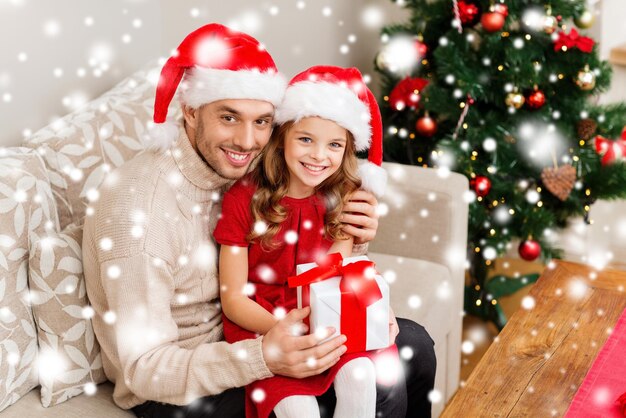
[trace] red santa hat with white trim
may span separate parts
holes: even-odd
[[[276,107],[282,100],[286,85],[286,80],[278,71],[272,57],[256,39],[244,33],[238,32],[219,24],[212,23],[195,30],[186,37],[163,66],[156,91],[153,121],[155,125],[150,131],[151,141],[150,148],[167,149],[178,137],[178,127],[176,123],[166,120],[168,107],[180,83],[180,103],[196,108],[215,101],[227,99],[252,99],[270,102]]]
[[[332,66],[314,66],[295,76],[289,83],[283,101],[276,109],[274,120],[278,125],[290,121],[297,122],[304,118],[314,116],[333,121],[353,134],[357,151],[368,151],[368,161],[359,164],[359,173],[363,188],[379,196],[384,194],[387,181],[387,172],[382,168],[383,150],[382,119],[376,99],[364,82],[361,74],[358,69]]]

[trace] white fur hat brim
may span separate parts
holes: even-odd
[[[180,87],[180,98],[183,103],[193,108],[198,108],[205,104],[220,100],[233,99],[246,99],[266,101],[277,107],[282,101],[287,84],[286,79],[278,72],[261,72],[257,70],[237,70],[237,71],[199,67],[197,66],[186,71]]]
[[[387,171],[382,167],[368,161],[359,161],[358,173],[362,183],[361,187],[365,190],[367,190],[379,197],[383,196],[386,190],[387,184]]]
[[[354,137],[357,151],[366,151],[370,145],[371,132],[370,121],[371,116],[368,107],[346,86],[334,83],[310,81],[303,81],[288,87],[283,100],[276,108],[274,120],[278,125],[290,121],[297,122],[304,118],[314,116],[333,121],[349,131]]]

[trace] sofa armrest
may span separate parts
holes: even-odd
[[[387,193],[379,200],[381,215],[376,239],[369,244],[369,251],[425,260],[444,265],[449,269],[454,281],[464,281],[464,274],[466,255],[468,216],[468,203],[464,201],[463,195],[468,189],[468,179],[459,173],[450,172],[446,175],[441,175],[438,170],[385,162],[383,166],[389,174]]]
[[[449,317],[440,318],[441,322],[448,321],[455,326],[448,337],[447,346],[447,358],[439,361],[446,361],[449,373],[457,378],[447,380],[446,399],[457,389],[460,369],[460,352],[467,240],[468,220],[468,203],[463,199],[469,185],[466,177],[458,173],[444,172],[434,169],[385,162],[383,166],[389,174],[389,179],[386,194],[379,201],[380,220],[376,238],[369,245],[370,252],[428,261],[444,266],[449,270],[450,276],[449,290],[446,294],[451,300]],[[402,287],[413,286],[404,281],[414,281],[416,290],[419,290],[419,282],[424,278],[408,277],[406,273],[396,279],[403,282]]]

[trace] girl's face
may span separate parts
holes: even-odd
[[[296,198],[303,198],[312,195],[316,187],[338,170],[341,165],[345,151],[348,137],[346,129],[331,121],[317,117],[309,117],[301,120],[290,128],[285,135],[284,144],[284,155],[290,177],[287,195]]]

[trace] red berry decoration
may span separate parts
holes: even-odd
[[[459,16],[462,24],[467,25],[471,25],[477,22],[480,13],[480,8],[475,4],[470,2],[466,2],[461,0],[462,1],[458,1]]]
[[[538,242],[531,239],[521,241],[518,251],[521,258],[527,261],[532,261],[538,258],[541,252],[541,247]]]
[[[437,125],[436,121],[432,118],[431,118],[427,112],[423,117],[419,118],[416,123],[416,130],[419,135],[426,137],[432,137],[436,133],[437,129]]]
[[[536,89],[530,93],[527,97],[526,99],[526,103],[530,109],[539,109],[545,104],[546,100],[545,94],[540,90]]]
[[[478,176],[470,180],[470,185],[474,190],[477,196],[484,197],[490,192],[491,187],[491,183],[490,179],[484,176]]]

